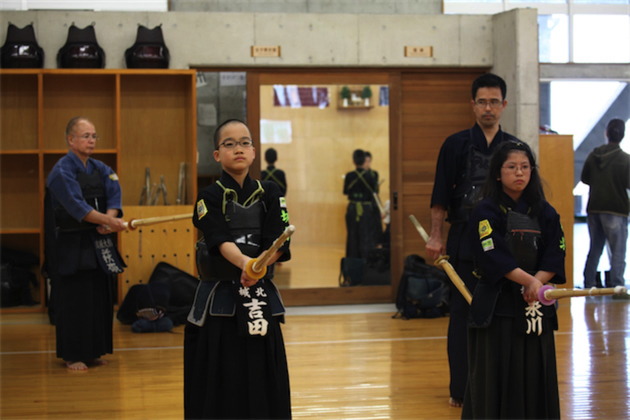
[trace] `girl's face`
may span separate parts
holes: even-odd
[[[231,174],[239,174],[248,170],[255,158],[255,153],[249,129],[243,123],[235,122],[224,126],[221,130],[219,144],[219,148],[213,152],[215,160],[221,164],[224,170]]]
[[[531,165],[526,153],[522,151],[514,151],[509,153],[501,168],[501,174],[499,179],[502,184],[503,191],[515,201],[519,199],[530,180],[531,174]]]

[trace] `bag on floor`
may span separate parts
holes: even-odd
[[[448,313],[448,282],[450,281],[444,272],[426,263],[422,257],[416,254],[405,257],[404,267],[397,293],[396,306],[398,311],[392,318],[401,317],[405,319],[418,318],[430,318],[441,317]]]
[[[390,250],[387,248],[374,248],[368,252],[368,256],[366,262],[363,272],[361,285],[365,286],[384,285],[391,285],[390,254]]]
[[[361,284],[363,277],[364,269],[366,262],[366,260],[362,258],[350,257],[345,257],[341,259],[340,277],[339,278],[340,286],[345,287],[351,286],[355,286]]]

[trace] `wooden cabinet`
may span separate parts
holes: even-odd
[[[169,207],[167,214],[192,212],[192,205],[197,193],[196,112],[196,72],[192,70],[79,70],[23,69],[17,70],[1,69],[0,77],[0,246],[32,252],[43,260],[43,202],[46,178],[54,165],[67,151],[64,134],[67,122],[74,116],[85,116],[95,124],[100,137],[94,157],[105,162],[118,173],[123,193],[123,209],[126,219],[135,216],[124,210],[128,206],[137,206],[145,181],[145,169],[150,167],[152,183],[159,183],[160,176],[164,176],[170,207],[179,207],[181,211]],[[33,291],[35,299],[42,303],[33,307],[3,308],[2,312],[43,310],[45,299],[44,279],[40,278],[38,289]],[[178,206],[174,206],[178,188],[180,162],[186,163],[185,201]],[[124,288],[122,275],[119,281],[119,301],[131,284],[145,279],[124,278]],[[193,229],[189,229],[190,242],[184,241],[181,246],[193,247],[195,234]],[[123,257],[131,252],[119,237]]]

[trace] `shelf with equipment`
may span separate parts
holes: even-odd
[[[60,69],[0,69],[0,196],[0,246],[35,254],[43,262],[44,235],[43,228],[44,213],[43,204],[46,178],[57,161],[67,153],[65,138],[66,123],[73,117],[84,116],[93,122],[100,136],[93,157],[103,161],[117,172],[123,193],[123,208],[126,220],[136,216],[124,208],[138,205],[147,166],[151,170],[153,182],[158,182],[162,174],[168,187],[170,204],[175,204],[179,185],[180,163],[185,167],[184,200],[177,209],[169,209],[168,213],[192,211],[192,202],[196,196],[196,72],[192,70]],[[31,291],[39,302],[35,307],[0,307],[0,313],[45,310],[45,286],[38,269],[39,286]],[[180,241],[183,255],[194,248],[195,233],[190,241]],[[130,252],[121,241],[118,234],[121,254]],[[136,281],[127,277],[125,283]],[[122,298],[119,287],[119,303]]]

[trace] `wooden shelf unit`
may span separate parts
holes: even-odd
[[[176,203],[180,161],[186,163],[186,200],[175,213],[192,212],[192,205],[197,193],[196,88],[196,70],[58,69],[0,69],[0,186],[0,246],[33,252],[43,261],[44,224],[43,206],[46,178],[57,161],[68,152],[64,135],[67,122],[74,116],[85,116],[95,124],[100,137],[94,157],[105,162],[117,172],[123,193],[123,212],[126,206],[137,206],[144,183],[145,167],[151,168],[151,182],[159,183],[160,175],[164,176],[170,204]],[[0,313],[45,310],[45,293],[44,280],[37,271],[40,287],[32,292],[40,304],[34,307],[1,308]],[[126,219],[134,216],[125,212]],[[121,248],[121,254],[130,251]],[[119,245],[123,245],[119,234]]]

